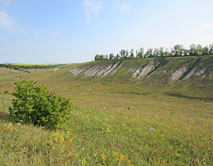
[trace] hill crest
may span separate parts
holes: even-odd
[[[77,66],[73,66],[69,71],[69,75],[73,77],[78,77],[82,79],[87,78],[92,78],[90,77],[98,78],[117,77],[131,79],[147,79],[151,78],[166,79],[174,82],[181,80],[186,80],[190,78],[213,79],[213,56],[201,56],[199,57],[179,57],[157,58],[153,58],[133,60],[110,61],[92,62],[84,64],[78,64]]]

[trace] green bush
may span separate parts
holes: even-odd
[[[72,106],[69,99],[65,99],[64,97],[57,95],[53,92],[49,92],[46,87],[42,85],[38,85],[36,82],[23,80],[25,81],[16,82],[15,85],[15,92],[11,94],[15,97],[12,102],[12,107],[9,108],[10,115],[15,121],[23,123],[32,123],[35,125],[43,126],[47,128],[56,129],[61,128],[70,117]]]

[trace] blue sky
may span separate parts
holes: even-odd
[[[0,63],[27,63],[36,64],[59,63],[71,63],[91,61],[97,53],[103,54],[116,53],[121,49],[139,49],[140,47],[149,48],[161,47],[170,48],[177,44],[182,44],[186,47],[193,43],[205,45],[213,43],[213,0],[0,0]]]

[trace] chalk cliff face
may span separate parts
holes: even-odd
[[[139,67],[137,68],[130,68],[128,72],[126,72],[131,74],[131,77],[136,78],[144,78],[142,77],[149,75],[147,74],[151,73],[152,69],[154,68],[154,64],[147,64],[149,65]]]
[[[166,79],[175,82],[181,80],[186,80],[190,78],[208,78],[212,79],[213,75],[213,56],[203,56],[201,57],[172,57],[168,58],[148,59],[128,60],[118,61],[109,61],[93,62],[85,64],[81,64],[72,67],[69,71],[69,75],[73,77],[79,76],[81,79],[93,77],[98,78],[106,78],[110,76],[113,77],[113,76],[129,78],[130,79],[145,79],[151,78]]]
[[[178,80],[182,77],[183,77],[184,73],[187,71],[187,67],[185,66],[175,71],[171,76],[171,80],[173,81],[177,81]]]
[[[112,75],[118,71],[122,66],[122,63],[120,62],[112,62],[110,63],[99,63],[93,64],[81,65],[70,70],[71,75],[76,76],[83,73],[83,77],[85,78],[97,76],[95,77],[104,77]]]

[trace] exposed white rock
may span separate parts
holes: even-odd
[[[205,73],[203,76],[202,74],[202,78],[205,78],[206,77]]]
[[[196,75],[194,76],[200,76],[204,74],[206,70],[207,69],[203,69],[198,72],[194,74]]]
[[[126,73],[127,78],[128,77],[137,78],[139,79],[145,77],[145,76],[150,77],[160,74],[161,77],[162,73],[164,75],[171,75],[170,79],[173,81],[176,81],[182,78],[184,79],[184,80],[194,76],[198,76],[204,78],[207,76],[209,77],[213,77],[213,73],[211,69],[207,71],[207,66],[205,69],[201,69],[197,66],[192,69],[185,77],[185,75],[188,69],[188,65],[183,66],[179,66],[181,67],[175,71],[169,70],[164,69],[166,68],[158,68],[160,69],[153,72],[152,71],[155,65],[152,63],[146,64],[148,65],[141,64],[141,66],[138,65],[129,67],[129,69]],[[69,75],[76,76],[82,73],[83,77],[85,78],[94,77],[92,76],[100,77],[100,78],[115,74],[123,65],[123,63],[119,62],[109,63],[103,62],[105,63],[97,63],[87,64],[75,67],[74,68],[70,70]],[[55,72],[59,69],[55,68]]]
[[[185,80],[189,78],[194,74],[197,69],[197,67],[194,68],[185,76],[183,80]]]
[[[133,73],[132,72],[132,77],[135,78],[137,78],[140,73],[142,69],[143,68],[138,68],[140,69],[135,69]]]
[[[112,71],[110,70],[113,70],[114,66],[114,65],[115,64],[112,64],[105,66],[104,69],[101,70],[101,72],[97,73],[97,76],[105,76]]]
[[[71,75],[76,76],[82,72],[86,69],[86,66],[81,67],[83,66],[78,66],[80,67],[76,67],[70,70]]]
[[[129,75],[133,76],[131,75],[138,69],[136,68],[131,68],[125,73],[129,76]]]
[[[211,72],[210,75],[210,77],[213,77],[213,72]]]
[[[142,69],[137,78],[141,78],[149,74],[152,70],[154,66],[155,65],[148,65],[143,68]]]
[[[176,81],[180,79],[184,74],[187,70],[187,67],[183,67],[179,69],[174,72],[170,78],[172,81]]]
[[[84,71],[84,75],[87,77],[90,77],[95,76],[95,75],[99,70],[101,67],[99,66],[95,66],[89,69],[85,72]]]
[[[152,70],[154,66],[155,65],[150,64],[148,65],[147,65],[143,67],[142,66],[138,68],[130,68],[126,74],[129,75],[127,74],[131,74],[131,77],[136,78],[141,78],[148,75]]]
[[[114,64],[111,68],[108,69],[110,70],[106,70],[103,76],[103,77],[108,75],[112,75],[116,73],[122,66],[122,63],[118,64],[120,63],[118,63]]]
[[[110,75],[112,75],[119,70],[122,66],[122,64],[120,63],[116,63],[114,64],[110,64],[98,66],[100,65],[98,65],[91,68],[85,72],[84,73],[85,77],[93,77],[91,76],[104,77]]]

